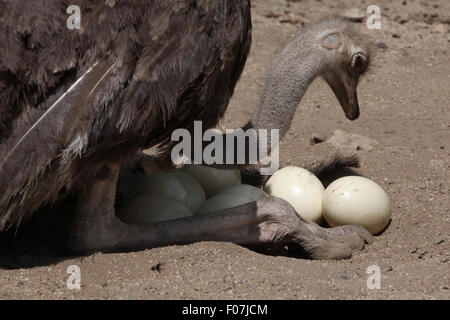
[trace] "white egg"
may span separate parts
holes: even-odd
[[[196,215],[210,213],[224,209],[232,208],[247,203],[254,201],[250,198],[244,195],[226,194],[219,194],[212,197],[202,204],[198,210],[197,209]]]
[[[187,203],[188,199],[187,193],[182,183],[178,179],[171,175],[167,173],[163,173],[155,176],[151,176],[147,177],[133,185],[130,190],[128,195],[128,199],[132,199],[137,197],[151,195],[158,195],[163,196],[177,200],[182,203]]]
[[[324,193],[322,202],[323,206],[323,214],[327,223],[331,226],[335,226],[349,224],[361,225],[367,229],[373,234],[377,234],[385,228],[390,220],[391,214],[390,202],[388,196],[381,186],[369,179],[357,176],[348,176],[336,180],[329,185]]]
[[[200,184],[197,180],[187,173],[179,169],[175,169],[167,172],[170,175],[176,178],[183,186],[187,194],[187,198],[185,204],[192,212],[196,212],[202,203],[206,200],[206,196],[204,191]]]
[[[268,196],[264,191],[251,185],[241,184],[240,185],[236,185],[228,188],[220,192],[219,195],[228,194],[238,195],[242,195],[248,197],[254,201],[257,201],[263,198]]]
[[[322,196],[325,189],[319,179],[306,169],[291,166],[289,167],[285,167],[277,171],[267,182],[263,190],[271,196],[282,198],[291,204],[298,214],[319,224],[322,220]]]
[[[158,222],[172,220],[192,216],[193,214],[188,208],[178,201],[164,196],[154,195],[144,196],[132,199],[118,214],[119,218],[124,222],[130,224],[142,224]]]
[[[227,188],[241,183],[241,176],[240,171],[236,169],[230,170],[222,169],[218,169],[201,165],[185,165],[183,169],[184,171],[194,177],[200,184],[205,192],[207,197],[209,197],[218,193],[222,190]]]

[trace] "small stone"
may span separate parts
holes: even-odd
[[[357,150],[362,150],[369,151],[373,149],[378,145],[378,141],[359,135],[355,134],[341,130],[336,130],[332,136],[326,140],[335,147],[339,149],[344,149],[352,151]]]
[[[433,167],[438,168],[443,168],[447,166],[447,162],[446,160],[438,159],[434,159],[430,161],[430,165]]]
[[[351,8],[343,13],[342,16],[344,18],[351,21],[356,22],[362,22],[365,16],[365,15],[364,11],[363,11],[358,8]]]
[[[269,12],[265,12],[263,15],[268,18],[276,18],[280,17],[280,14],[276,13],[272,11],[267,11]]]
[[[379,48],[384,49],[388,49],[388,47],[385,43],[381,42],[379,42],[375,45]]]
[[[423,259],[428,252],[429,251],[424,251],[420,253],[418,257],[419,259]]]
[[[309,139],[310,144],[313,145],[319,144],[325,141],[325,139],[321,137],[317,134],[315,134],[313,133]]]
[[[344,273],[340,275],[339,274],[339,278],[346,280],[349,280],[350,278],[350,276],[348,274]]]
[[[437,237],[435,238],[434,239],[434,245],[438,245],[444,242],[445,240],[445,239]]]
[[[296,25],[300,23],[301,21],[297,19],[287,18],[283,19],[280,19],[279,22],[282,23],[287,23],[292,25]]]
[[[448,32],[447,27],[442,23],[440,23],[432,27],[431,32],[434,33],[444,34]]]
[[[404,24],[408,22],[409,20],[409,15],[407,14],[403,14],[401,15],[397,15],[394,19],[394,21],[398,22],[400,24]]]
[[[393,271],[393,267],[391,266],[389,266],[383,270],[381,271],[385,273],[392,271]]]

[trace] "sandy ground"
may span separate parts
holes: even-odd
[[[450,299],[450,216],[449,212],[450,96],[449,91],[450,81],[449,44],[450,2],[446,0],[423,1],[333,1],[305,0],[299,1],[257,0],[253,3],[254,43],[245,71],[222,125],[227,128],[237,128],[248,120],[257,102],[268,66],[276,53],[306,24],[333,13],[340,13],[350,8],[366,9],[369,4],[378,4],[382,10],[382,30],[365,30],[380,47],[371,72],[359,85],[361,116],[355,123],[347,121],[335,97],[327,85],[321,80],[314,82],[305,96],[295,117],[290,131],[281,144],[281,165],[303,165],[312,163],[335,151],[335,147],[328,143],[311,145],[309,139],[313,134],[327,138],[338,128],[376,140],[379,144],[371,150],[357,150],[363,164],[358,172],[380,183],[392,199],[393,217],[390,227],[370,245],[347,261],[314,261],[263,255],[237,245],[224,243],[200,243],[184,246],[175,246],[122,254],[97,254],[83,258],[62,259],[31,268],[0,269],[0,299],[276,299]],[[381,268],[381,290],[368,290],[366,268],[375,264]],[[81,270],[81,290],[69,290],[66,285],[69,265],[78,265]]]

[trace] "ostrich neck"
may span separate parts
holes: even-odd
[[[242,128],[245,132],[249,129],[256,129],[249,131],[256,134],[256,141],[251,139],[245,140],[245,155],[244,159],[248,160],[255,150],[254,145],[258,146],[258,153],[255,157],[260,165],[271,165],[262,174],[273,174],[278,168],[278,139],[283,137],[289,128],[296,109],[310,84],[321,72],[325,61],[320,54],[313,49],[309,41],[300,39],[290,44],[278,55],[268,73],[267,79],[257,108],[251,120]],[[237,168],[243,168],[253,164],[249,162],[237,162],[238,156],[242,151],[234,142],[229,149],[228,144],[223,144],[223,154],[228,159],[212,165],[217,168],[228,168],[232,165]],[[223,134],[224,141],[234,141],[234,132]],[[272,139],[273,130],[279,130],[276,138]],[[265,135],[260,130],[265,130],[267,134]],[[209,142],[204,142],[204,149]],[[270,161],[266,161],[270,154]]]
[[[296,109],[310,84],[318,75],[322,68],[322,61],[317,53],[302,42],[298,41],[290,44],[285,48],[275,60],[268,74],[266,82],[256,110],[248,125],[256,129],[278,129],[280,138],[283,137],[289,128]]]

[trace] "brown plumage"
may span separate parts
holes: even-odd
[[[19,224],[46,203],[72,195],[51,218],[68,222],[66,249],[77,252],[128,250],[201,241],[228,241],[249,246],[262,246],[269,249],[283,248],[296,249],[305,256],[316,259],[346,259],[372,241],[369,231],[357,226],[343,226],[326,229],[302,218],[289,203],[279,198],[271,197],[209,214],[142,225],[125,224],[116,215],[118,177],[121,166],[143,148],[159,145],[164,152],[153,164],[167,164],[171,149],[170,136],[174,128],[192,129],[194,120],[201,120],[205,130],[215,125],[223,115],[249,52],[251,37],[250,0],[80,0],[0,0],[0,75],[0,230]],[[355,121],[359,115],[357,88],[359,80],[369,66],[370,54],[365,41],[347,22],[334,18],[321,21],[307,28],[280,52],[269,71],[256,111],[245,128],[264,129],[279,129],[281,138],[287,132],[295,112],[310,83],[318,77],[324,78],[333,90],[347,118]],[[66,26],[68,4],[82,7],[81,30],[69,30]],[[325,166],[316,167],[318,172],[329,166],[335,169],[356,163],[335,158]],[[68,220],[63,211],[73,211],[73,217]],[[52,233],[45,224],[45,233]]]
[[[202,119],[204,129],[214,126],[223,115],[246,60],[251,42],[250,0],[123,0],[107,1],[85,0],[0,0],[0,137],[0,230],[17,225],[43,205],[87,184],[100,163],[120,163],[141,149],[169,141],[171,128],[190,127],[195,119]],[[69,30],[66,26],[68,5],[79,5],[82,13],[81,30]],[[65,94],[79,80],[77,86]]]

